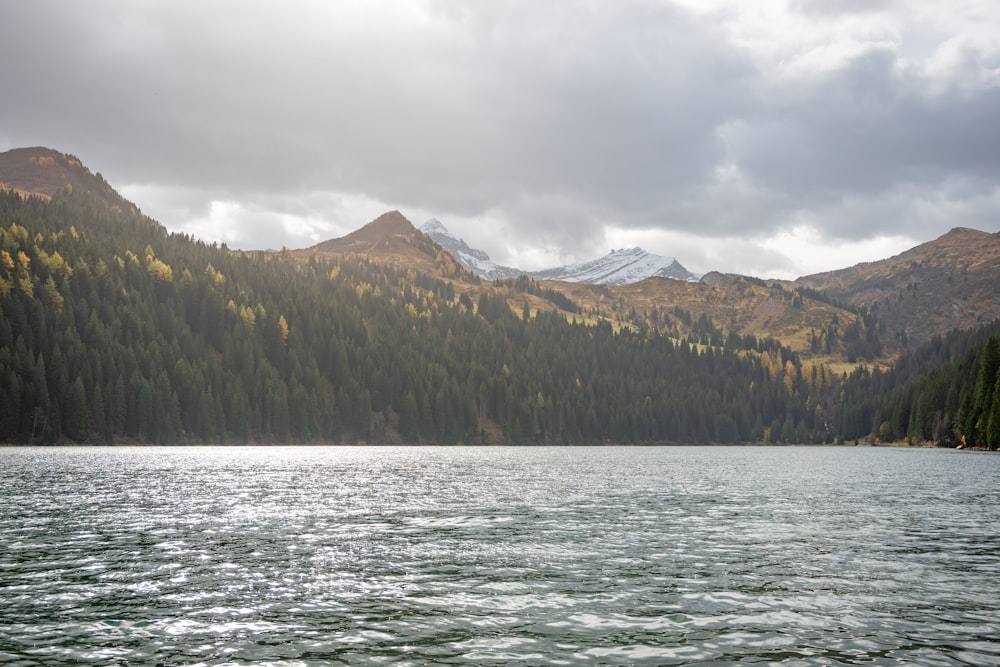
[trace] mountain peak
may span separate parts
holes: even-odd
[[[335,253],[354,252],[360,253],[369,252],[379,245],[385,246],[394,239],[408,239],[419,234],[413,224],[397,210],[392,210],[381,215],[361,228],[341,238],[327,240],[318,244],[311,249],[317,252],[331,252]]]
[[[634,256],[638,256],[640,257],[649,254],[649,253],[640,247],[636,246],[637,247],[618,249],[613,249],[609,252],[609,256],[617,256],[621,257]]]
[[[421,225],[420,230],[440,246],[446,250],[465,268],[482,277],[492,279],[510,277],[506,274],[497,274],[498,269],[503,273],[504,267],[499,267],[491,261],[489,255],[484,251],[469,247],[463,239],[454,236],[439,220],[432,218]]]
[[[420,227],[420,231],[428,235],[441,234],[451,236],[448,230],[440,221],[435,218],[431,218]]]
[[[675,258],[653,255],[639,247],[612,249],[609,254],[601,258],[580,264],[531,272],[495,264],[486,252],[469,247],[463,240],[452,235],[440,221],[432,218],[423,224],[420,229],[439,245],[449,251],[461,265],[483,278],[490,280],[510,278],[525,274],[539,280],[555,280],[559,281],[611,285],[634,283],[650,277],[665,277],[694,282],[699,277],[686,270]]]
[[[938,240],[949,239],[980,239],[991,235],[987,232],[965,227],[955,227],[950,230],[939,238]]]
[[[608,285],[620,285],[634,283],[652,277],[663,277],[686,281],[696,281],[698,276],[690,272],[672,257],[654,255],[639,247],[614,250],[602,258],[578,264],[533,272],[532,277],[541,280],[554,280],[566,282]]]
[[[0,190],[13,190],[23,197],[34,196],[48,200],[62,192],[89,193],[114,210],[129,212],[133,215],[142,215],[138,208],[115,191],[100,173],[92,173],[76,156],[45,147],[14,148],[0,154]]]
[[[88,190],[103,196],[112,192],[110,186],[98,175],[92,174],[77,157],[44,147],[15,148],[0,154],[0,189],[12,189],[27,195],[33,195],[50,198],[68,186],[74,189]]]
[[[384,232],[408,234],[416,231],[412,223],[397,210],[391,210],[381,215],[361,229],[378,230]]]

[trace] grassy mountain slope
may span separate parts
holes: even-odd
[[[606,317],[621,325],[639,328],[648,327],[674,337],[700,342],[724,339],[733,334],[743,337],[772,338],[806,358],[836,364],[858,361],[858,353],[851,350],[843,337],[847,327],[863,320],[857,313],[785,287],[778,283],[731,275],[709,274],[700,284],[655,277],[635,284],[607,288],[589,285],[552,285],[580,304],[585,312]],[[880,354],[862,355],[878,359]]]
[[[937,239],[920,245],[892,258],[801,278],[791,284],[820,290],[841,302],[872,309],[892,339],[902,348],[908,348],[955,329],[969,329],[1000,317],[1000,233],[991,234],[971,229],[956,228]]]

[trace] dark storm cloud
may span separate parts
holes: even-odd
[[[437,216],[471,241],[499,244],[487,248],[499,261],[533,257],[584,259],[630,229],[650,243],[684,243],[711,265],[693,268],[766,271],[745,259],[756,246],[759,261],[786,272],[773,241],[807,227],[818,240],[863,241],[885,235],[925,240],[961,223],[996,229],[1000,151],[1000,52],[995,37],[999,13],[986,1],[946,11],[928,3],[798,0],[790,4],[632,0],[625,2],[370,2],[366,3],[130,2],[60,3],[45,0],[0,6],[0,56],[13,65],[0,68],[0,148],[40,144],[75,153],[167,225],[248,247],[301,246],[353,229],[388,207],[399,207],[419,224],[424,216]],[[650,250],[679,256],[668,246]]]

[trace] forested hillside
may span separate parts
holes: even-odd
[[[831,380],[808,377],[796,356],[771,341],[753,341],[752,351],[678,344],[654,333],[614,332],[610,325],[586,326],[543,311],[524,319],[511,311],[503,297],[485,287],[475,296],[423,274],[346,257],[293,262],[258,254],[235,253],[170,233],[130,208],[114,206],[92,192],[64,190],[49,200],[0,192],[0,440],[11,442],[327,442],[670,442],[805,441],[833,439],[810,392]]]
[[[169,233],[69,156],[44,153],[31,167],[53,169],[0,191],[0,443],[167,443],[322,442],[415,443],[659,443],[820,442],[905,439],[969,446],[1000,446],[1000,364],[995,325],[940,338],[898,360],[891,371],[860,367],[851,374],[835,375],[825,363],[808,362],[776,340],[722,329],[702,312],[697,318],[680,306],[664,312],[657,306],[625,314],[632,326],[614,326],[553,283],[540,284],[528,278],[488,283],[458,269],[448,254],[393,212],[372,224],[390,229],[390,237],[353,235],[351,247],[305,253],[242,253]],[[823,292],[793,292],[747,277],[732,285],[768,308],[811,309],[822,319],[847,311],[827,309]],[[875,345],[860,334],[876,330],[859,310],[844,331],[844,343]],[[353,253],[364,243],[386,245],[401,261],[377,261]],[[821,353],[838,331],[828,326],[812,332],[808,344]],[[29,194],[36,181],[45,185],[44,197]]]
[[[936,337],[913,353],[902,357],[889,372],[859,368],[844,381],[841,431],[849,438],[870,437],[888,441],[908,440],[912,442],[927,441],[949,446],[1000,448],[1000,345],[997,338],[1000,334],[1000,319],[989,325],[970,330],[957,330],[945,337]]]

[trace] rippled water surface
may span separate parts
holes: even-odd
[[[0,448],[0,664],[593,664],[1000,665],[1000,456],[975,452],[846,448]]]

